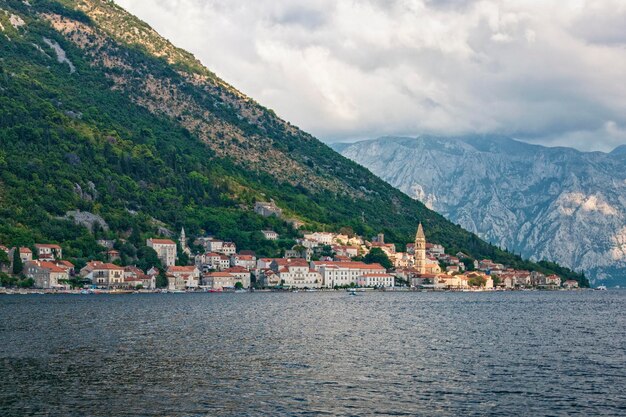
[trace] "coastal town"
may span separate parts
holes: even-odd
[[[122,265],[119,251],[115,249],[115,240],[99,240],[105,260],[91,260],[79,269],[63,256],[62,246],[57,243],[38,243],[32,247],[7,247],[0,244],[0,251],[5,253],[5,262],[0,262],[0,273],[7,277],[22,277],[27,287],[48,292],[71,291],[126,292],[133,291],[156,292],[206,292],[276,290],[288,291],[305,290],[313,291],[357,288],[387,290],[479,291],[533,289],[573,289],[578,287],[577,281],[564,279],[556,275],[546,275],[536,271],[516,270],[488,259],[474,260],[460,251],[450,255],[442,245],[427,242],[421,222],[417,228],[414,242],[406,245],[406,251],[398,251],[395,244],[386,242],[383,233],[368,239],[352,234],[317,231],[300,233],[295,245],[279,258],[258,257],[253,250],[238,250],[235,243],[207,235],[188,240],[183,227],[176,241],[170,238],[147,238],[146,244],[158,258],[159,263],[144,270],[135,265]],[[264,216],[281,215],[271,203],[260,203],[255,209]],[[261,230],[264,238],[271,241],[279,239],[279,234],[271,230]],[[192,251],[189,242],[198,250]],[[11,290],[0,288],[4,293]]]

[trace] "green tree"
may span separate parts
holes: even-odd
[[[3,273],[0,272],[0,285],[4,287],[11,287],[17,284],[17,280],[15,277],[12,277],[7,274]]]
[[[486,285],[486,278],[479,276],[475,276],[477,277],[473,277],[468,280],[468,284],[473,287],[482,287]]]
[[[470,258],[465,258],[461,259],[461,261],[465,266],[466,271],[474,271],[475,269],[474,263],[474,259]]]
[[[159,288],[164,288],[168,287],[168,280],[164,270],[160,269],[158,274],[156,278],[156,287]]]
[[[18,284],[19,287],[24,288],[31,288],[34,286],[35,282],[33,278],[26,278],[28,279],[21,280]]]
[[[240,281],[236,282],[234,287],[238,290],[243,289],[243,285]]]
[[[145,271],[152,267],[156,267],[163,270],[161,262],[155,250],[149,247],[145,246],[141,246],[137,251],[138,262],[136,266]]]
[[[176,265],[182,266],[186,266],[189,265],[189,256],[187,253],[183,252],[181,247],[180,244],[177,244],[177,251],[178,255],[176,261]]]
[[[369,264],[378,263],[384,267],[384,268],[389,269],[393,268],[393,264],[390,260],[386,254],[382,249],[376,247],[371,249],[369,253],[363,258],[363,262]]]
[[[0,267],[10,265],[10,260],[8,255],[4,250],[0,250]]]
[[[18,275],[22,273],[23,269],[23,263],[21,259],[20,254],[19,247],[15,247],[17,248],[14,250],[13,261],[13,273],[14,275]]]
[[[326,256],[330,257],[334,256],[334,252],[332,251],[332,247],[329,245],[324,245],[322,248],[321,252],[321,256]]]

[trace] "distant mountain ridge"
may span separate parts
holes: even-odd
[[[446,138],[430,136],[421,136],[417,138],[389,137],[334,146],[345,156],[363,165],[392,185],[467,229],[500,246],[536,260],[547,259],[576,269],[588,271],[598,281],[619,285],[626,285],[626,146],[620,146],[610,153],[584,152],[564,147],[552,148],[530,144],[499,136],[471,136]]]

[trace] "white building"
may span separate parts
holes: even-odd
[[[262,232],[266,240],[277,240],[279,236],[275,231],[269,230],[263,230]]]
[[[230,265],[233,267],[242,267],[248,270],[251,270],[255,268],[257,261],[255,256],[249,255],[235,254],[230,257]]]
[[[167,275],[172,276],[183,279],[185,282],[185,288],[189,288],[193,289],[199,287],[200,275],[200,270],[195,266],[172,266],[167,269]]]
[[[323,279],[319,271],[311,269],[306,260],[293,258],[294,259],[289,259],[289,262],[278,270],[279,277],[284,286],[288,288],[321,288]]]
[[[195,264],[201,271],[206,272],[210,270],[214,270],[221,271],[230,267],[231,261],[230,257],[220,253],[209,252],[204,254],[198,255],[195,258]]]
[[[225,255],[230,256],[236,254],[236,247],[235,243],[231,242],[223,242],[222,249],[216,252],[222,253]]]
[[[43,260],[49,260],[62,259],[62,250],[60,246],[55,244],[35,244],[35,248],[37,252],[38,259]]]
[[[249,270],[240,266],[235,266],[222,271],[230,274],[235,278],[235,283],[240,281],[244,288],[249,288],[251,285],[251,274]]]
[[[313,232],[315,233],[304,234],[304,239],[316,242],[319,244],[324,245],[331,245],[333,241],[333,239],[335,235],[333,233],[323,232]]]
[[[169,239],[157,239],[151,238],[147,240],[147,246],[155,250],[164,267],[169,267],[175,265],[177,254],[177,250],[175,242]]]
[[[125,273],[124,268],[110,263],[104,263],[97,261],[91,263],[91,271],[85,277],[91,279],[93,285],[100,287],[116,287],[123,286],[125,281]]]
[[[380,288],[382,287],[387,288],[394,287],[394,278],[392,275],[385,273],[367,273],[369,274],[364,274],[358,277],[358,285],[364,287],[375,287]]]
[[[343,262],[321,261],[314,261],[312,264],[314,269],[321,273],[323,281],[323,286],[330,288],[336,286],[343,286],[353,284],[357,285],[360,277],[366,274],[381,274],[386,273],[386,269],[379,264],[366,264],[362,262]]]
[[[220,291],[226,288],[234,288],[237,278],[233,275],[227,272],[220,271],[222,272],[213,272],[202,275],[202,286],[214,290],[218,290]]]

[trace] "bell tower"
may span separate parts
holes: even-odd
[[[414,264],[419,274],[426,274],[426,240],[425,236],[421,222],[420,221],[417,231],[415,239],[415,244],[414,257],[415,261]]]

